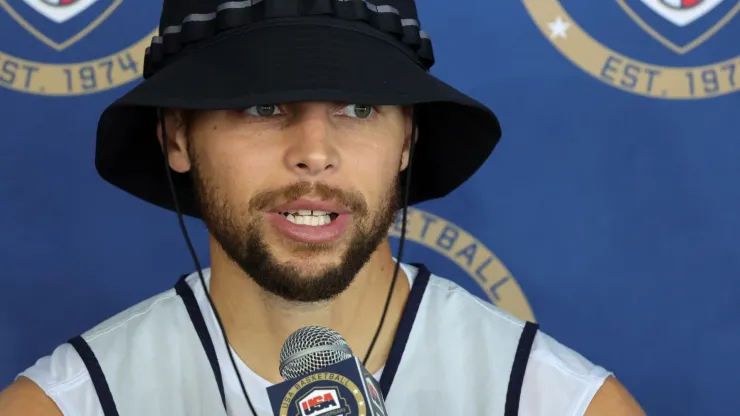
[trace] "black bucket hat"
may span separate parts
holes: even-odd
[[[418,134],[414,157],[414,170],[407,197],[410,205],[445,196],[462,184],[480,168],[498,143],[501,133],[497,117],[487,107],[431,75],[429,71],[434,62],[431,40],[421,29],[415,4],[413,0],[164,0],[158,36],[153,38],[144,58],[144,81],[104,110],[98,124],[95,166],[103,179],[131,194],[163,208],[175,211],[161,147],[157,139],[158,108],[170,108],[202,110],[239,109],[255,105],[307,101],[331,101],[372,105],[414,105]],[[189,175],[170,170],[181,213],[199,218]]]

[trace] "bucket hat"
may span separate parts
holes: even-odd
[[[96,169],[104,180],[137,197],[166,209],[175,210],[161,147],[157,139],[158,109],[167,108],[202,110],[242,109],[256,105],[309,101],[327,101],[374,105],[414,105],[418,134],[414,156],[414,174],[410,180],[407,197],[409,206],[445,196],[462,184],[482,166],[500,139],[501,129],[496,116],[489,108],[429,73],[435,61],[431,39],[421,28],[415,2],[411,0],[164,0],[158,36],[153,37],[144,57],[143,81],[114,102],[103,111],[98,123],[95,160]],[[170,170],[181,214],[199,218],[190,176]]]

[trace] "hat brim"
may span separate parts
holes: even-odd
[[[234,32],[191,50],[138,85],[104,111],[98,125],[95,162],[97,170],[103,179],[131,194],[165,209],[174,210],[161,147],[157,139],[157,108],[213,110],[246,108],[254,105],[309,101],[330,101],[379,105],[416,105],[419,134],[415,152],[409,203],[414,204],[444,196],[462,184],[481,167],[500,139],[501,129],[495,114],[485,106],[431,75],[398,45],[353,29],[351,24],[321,24],[296,21]],[[181,211],[185,216],[200,217],[193,196],[190,175],[171,171]]]

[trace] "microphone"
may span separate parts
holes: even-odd
[[[352,352],[347,343],[340,334],[330,329],[317,326],[309,326],[297,330],[286,339],[280,354],[280,374],[286,380],[267,389],[274,416],[387,416],[385,405],[376,381]]]

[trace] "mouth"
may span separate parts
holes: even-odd
[[[268,215],[272,220],[272,224],[277,231],[284,236],[295,241],[310,243],[329,243],[339,240],[345,233],[349,225],[352,214],[349,210],[339,205],[331,203],[304,200],[300,200],[273,209]]]
[[[334,221],[339,217],[339,213],[335,212],[329,212],[321,210],[293,210],[291,211],[282,211],[278,213],[286,218],[286,220],[294,224],[312,226],[321,226],[329,224]]]

